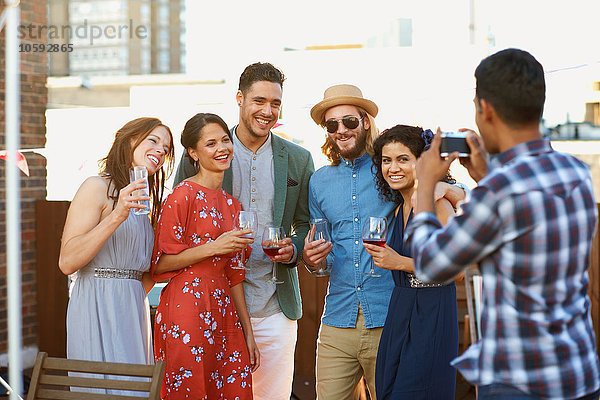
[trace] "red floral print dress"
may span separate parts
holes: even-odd
[[[154,333],[154,352],[156,360],[164,360],[166,365],[161,397],[165,399],[252,399],[251,370],[245,337],[231,295],[230,288],[244,281],[244,271],[230,268],[236,260],[233,254],[211,257],[179,270],[160,274],[155,273],[155,265],[162,254],[177,254],[189,248],[201,245],[217,239],[222,233],[233,229],[234,216],[240,208],[240,203],[222,189],[212,190],[190,181],[184,181],[176,187],[164,202],[156,229],[151,271],[154,281],[170,280],[162,291],[155,318]]]

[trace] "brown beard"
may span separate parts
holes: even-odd
[[[367,135],[367,131],[361,126],[360,133],[357,134],[356,139],[356,145],[347,151],[342,152],[335,141],[335,140],[328,138],[332,148],[338,154],[347,160],[353,160],[359,157],[365,152],[366,148]]]

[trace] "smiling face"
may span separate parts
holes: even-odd
[[[324,115],[324,121],[328,121],[333,119],[338,120],[337,130],[332,133],[328,133],[330,139],[333,143],[334,150],[338,152],[341,156],[348,160],[354,160],[366,152],[366,146],[367,134],[370,127],[369,119],[361,116],[357,107],[350,105],[338,105],[327,110]],[[353,116],[362,120],[355,129],[349,129],[342,123],[342,119],[349,116]]]
[[[278,120],[282,101],[282,88],[279,83],[264,81],[257,81],[250,86],[244,94],[239,90],[235,98],[240,106],[240,118],[238,130],[238,135],[243,142],[246,138],[253,142],[264,142],[272,128]]]
[[[133,155],[133,166],[145,166],[148,170],[148,174],[151,175],[155,174],[162,166],[165,160],[165,155],[169,153],[171,146],[171,136],[168,131],[164,126],[157,126],[146,136],[134,150]]]
[[[415,174],[414,169],[417,159],[407,146],[399,142],[392,142],[383,146],[382,150],[381,165],[381,169],[383,177],[390,187],[394,190],[403,192],[413,190],[415,183]]]
[[[209,123],[201,129],[200,135],[195,147],[187,149],[189,154],[198,163],[201,170],[216,172],[222,172],[226,170],[230,167],[231,161],[233,154],[233,145],[228,132],[223,129],[218,123]]]

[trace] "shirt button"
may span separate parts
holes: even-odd
[[[254,155],[253,160],[256,160],[256,156],[255,157]]]
[[[357,291],[361,291],[361,287],[359,285],[357,288]]]
[[[255,199],[254,198],[250,201],[255,202]]]
[[[356,174],[353,174],[352,177],[355,178],[356,178]]]
[[[360,242],[356,241],[355,240],[355,244],[358,244]]]
[[[354,194],[352,197],[353,200],[357,198],[356,197]]]
[[[355,263],[355,267],[358,267],[360,265],[357,263]]]
[[[256,170],[256,167],[254,166],[253,165],[252,170]]]
[[[255,192],[257,190],[254,188],[253,187],[252,192]]]
[[[358,218],[355,218],[354,221],[358,221]]]
[[[254,177],[252,177],[252,181],[255,181],[257,179]]]

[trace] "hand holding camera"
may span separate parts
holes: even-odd
[[[488,154],[484,147],[482,140],[473,130],[462,128],[455,132],[438,132],[441,138],[440,145],[440,156],[445,159],[454,153],[458,153],[458,157],[460,162],[468,171],[471,177],[477,182],[484,177],[487,173]]]
[[[459,160],[461,164],[468,170],[470,176],[477,182],[487,175],[488,169],[488,154],[486,150],[481,137],[474,131],[469,129],[461,128],[459,132],[466,134],[466,138],[467,144],[470,150],[470,155],[467,157],[460,157]]]
[[[440,137],[441,137],[440,152],[441,157],[447,157],[454,152],[458,152],[458,157],[460,158],[469,157],[471,150],[467,142],[467,131],[459,131],[457,132],[441,132]]]

